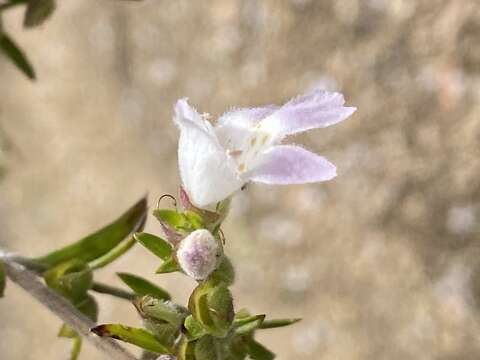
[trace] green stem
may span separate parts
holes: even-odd
[[[104,255],[94,260],[89,263],[89,267],[94,270],[104,267],[117,259],[125,253],[131,248],[135,245],[136,241],[133,236],[127,240],[122,242],[115,247],[110,251]]]
[[[106,294],[126,300],[131,301],[138,297],[134,293],[112,286],[98,282],[94,282],[91,290],[92,290],[99,293]]]

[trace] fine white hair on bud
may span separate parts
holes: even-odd
[[[176,360],[177,358],[173,356],[169,355],[161,355],[155,360]]]
[[[183,239],[179,245],[176,255],[179,264],[186,274],[197,280],[204,280],[214,271],[220,262],[223,254],[222,244],[206,229],[200,229],[193,232]]]

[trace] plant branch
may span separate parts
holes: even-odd
[[[11,280],[21,287],[34,298],[72,328],[80,335],[92,344],[110,358],[116,360],[137,360],[134,356],[113,340],[99,337],[90,332],[90,331],[96,324],[76,309],[65,299],[48,288],[44,283],[40,281],[35,273],[29,270],[23,265],[15,261],[15,257],[4,253],[0,249],[0,260],[4,263],[7,275]]]

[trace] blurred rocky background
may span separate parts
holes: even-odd
[[[0,184],[0,245],[27,255],[38,255],[77,239],[112,220],[147,191],[151,207],[162,193],[177,193],[176,143],[178,134],[171,120],[173,103],[186,95],[197,108],[216,117],[230,107],[279,103],[314,87],[343,91],[348,103],[359,109],[346,123],[291,139],[327,156],[339,167],[339,176],[332,182],[314,185],[270,188],[254,185],[237,197],[226,229],[228,251],[237,267],[238,279],[234,292],[237,306],[278,317],[302,317],[306,320],[294,326],[266,332],[261,339],[283,359],[327,360],[476,359],[480,358],[480,18],[480,3],[476,0],[251,0],[173,1],[59,0],[57,12],[42,27],[27,31],[21,28],[22,11],[14,9],[3,15],[4,25],[28,54],[39,76],[36,82],[29,81],[9,63],[0,58],[0,131],[2,176]],[[0,301],[0,356],[1,360],[66,359],[70,344],[55,337],[61,322],[10,283],[6,298]],[[124,270],[146,275],[171,291],[177,301],[185,302],[194,282],[177,275],[155,276],[156,259],[139,247],[102,272],[104,279],[117,282],[113,271]],[[100,322],[140,323],[131,305],[102,295]],[[102,355],[87,344],[82,359],[102,359]],[[146,230],[159,233],[160,227],[150,216]]]

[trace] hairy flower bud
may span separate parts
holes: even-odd
[[[197,280],[204,280],[214,271],[222,259],[223,251],[221,243],[206,229],[200,229],[193,232],[180,242],[177,252],[177,259],[179,264],[186,274]]]

